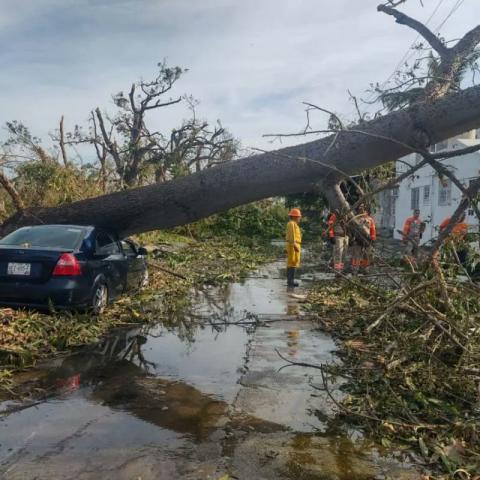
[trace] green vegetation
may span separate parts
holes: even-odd
[[[340,341],[342,364],[323,366],[327,391],[331,379],[339,376],[348,380],[341,386],[345,395],[338,405],[340,414],[378,439],[386,447],[392,446],[423,467],[428,475],[422,478],[436,480],[471,478],[480,471],[479,392],[480,331],[478,325],[480,318],[480,300],[478,287],[471,283],[438,278],[429,272],[405,283],[400,291],[368,283],[348,279],[344,282],[321,282],[309,294],[307,309],[316,313],[323,328],[330,332]]]
[[[231,209],[223,213],[212,216],[187,227],[178,227],[176,231],[193,234],[195,236],[208,237],[217,236],[221,237],[227,235],[232,236],[242,237],[242,243],[246,239],[259,239],[270,240],[273,238],[283,238],[285,233],[285,226],[288,219],[287,215],[288,211],[283,202],[268,199]]]

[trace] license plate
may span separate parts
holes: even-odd
[[[31,264],[27,263],[8,263],[8,267],[7,271],[8,275],[22,275],[26,276],[30,275],[31,269]]]

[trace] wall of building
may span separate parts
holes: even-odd
[[[438,226],[445,218],[452,215],[461,200],[462,195],[460,190],[449,181],[443,184],[432,167],[426,166],[414,173],[414,179],[405,179],[394,193],[395,201],[395,216],[394,238],[400,239],[405,219],[413,214],[412,203],[418,194],[418,204],[421,219],[427,223],[426,229],[421,242],[426,243],[438,236]],[[476,152],[471,154],[442,161],[443,165],[449,167],[459,180],[467,187],[471,180],[480,176],[480,153]],[[480,141],[470,134],[469,138],[454,138],[436,148],[449,149],[447,150],[462,148],[478,143]],[[396,165],[397,173],[405,172],[409,167],[403,162],[413,165],[422,159],[415,154],[411,154],[398,161]],[[470,209],[466,220],[471,231],[478,231],[478,220]],[[417,193],[412,194],[412,190],[418,188]]]
[[[392,190],[384,190],[377,195],[371,212],[376,224],[377,228],[382,230],[391,237],[395,226],[395,199],[392,194]],[[371,187],[375,189],[375,185]]]

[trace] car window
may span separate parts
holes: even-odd
[[[121,243],[124,253],[128,255],[129,256],[137,256],[137,252],[131,243],[124,240],[122,240]]]
[[[42,225],[44,226],[24,227],[19,229],[6,236],[0,240],[0,245],[11,245],[26,248],[35,247],[61,249],[75,249],[84,235],[85,229],[80,227],[53,225]]]
[[[95,253],[103,255],[110,255],[120,253],[120,249],[117,243],[113,237],[105,232],[98,232],[96,238],[96,242]]]

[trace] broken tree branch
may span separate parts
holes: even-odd
[[[1,170],[0,173],[0,183],[6,191],[10,197],[17,211],[20,212],[24,210],[25,206],[22,199],[13,184]]]
[[[394,17],[396,21],[396,23],[408,26],[419,33],[431,46],[440,56],[447,54],[448,50],[447,48],[440,38],[436,35],[423,24],[416,20],[390,6],[384,5],[379,5],[377,8],[378,11]]]

